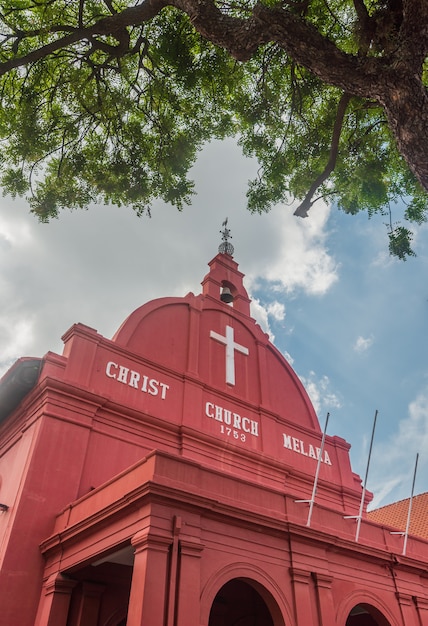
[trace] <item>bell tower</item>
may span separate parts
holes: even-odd
[[[230,231],[227,227],[227,217],[222,226],[223,230],[219,232],[222,236],[222,242],[219,247],[218,253],[209,264],[210,270],[201,283],[203,288],[203,295],[214,299],[221,302],[227,306],[233,307],[235,311],[250,317],[250,300],[243,283],[244,275],[238,269],[238,265],[233,259],[233,254],[234,250],[233,245],[228,241],[231,237]]]

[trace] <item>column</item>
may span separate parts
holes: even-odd
[[[320,615],[320,626],[335,626],[336,622],[334,602],[333,596],[331,588],[332,578],[326,575],[317,573],[315,577],[316,583]]]
[[[403,625],[408,626],[412,624],[416,624],[416,613],[414,604],[412,596],[408,594],[397,592],[396,594],[401,611],[403,619]]]
[[[179,585],[177,597],[176,626],[199,626],[200,622],[200,605],[201,583],[201,559],[203,548],[202,544],[198,541],[191,541],[190,539],[180,540],[180,556],[179,579]]]
[[[415,603],[417,612],[421,626],[428,626],[428,599],[415,596],[413,599]]]
[[[67,622],[69,608],[72,591],[76,584],[76,581],[64,577],[61,573],[57,572],[49,577],[44,584],[37,614],[35,622],[35,626],[66,626]]]
[[[149,529],[145,529],[133,536],[131,542],[135,550],[134,563],[128,610],[127,626],[164,626],[166,611],[168,560],[168,554],[171,543],[171,538]]]
[[[314,614],[312,605],[310,589],[311,577],[311,573],[307,571],[295,568],[291,568],[291,572],[295,603],[296,621],[297,626],[316,626],[318,622],[317,616]]]
[[[272,406],[272,402],[269,378],[268,373],[266,353],[266,346],[259,341],[256,342],[257,348],[257,354],[259,366],[259,370],[260,390],[261,395],[260,402],[265,408],[270,409]]]
[[[189,373],[197,376],[199,373],[199,351],[200,329],[200,321],[201,311],[196,309],[193,301],[189,309],[189,344],[186,369]]]

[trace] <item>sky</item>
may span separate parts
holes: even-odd
[[[154,298],[202,292],[200,284],[208,269],[208,262],[217,254],[222,223],[227,216],[235,255],[252,301],[252,314],[290,362],[312,398],[322,429],[329,411],[328,434],[341,436],[351,444],[351,468],[365,479],[375,411],[379,411],[366,487],[375,494],[371,509],[410,496],[416,455],[420,453],[414,493],[428,492],[428,224],[421,227],[413,240],[417,257],[404,262],[389,257],[385,216],[349,216],[320,202],[313,207],[309,219],[294,218],[292,206],[277,206],[265,215],[251,215],[246,209],[247,182],[256,174],[257,164],[242,157],[239,148],[231,141],[210,143],[201,153],[192,172],[196,185],[192,205],[181,211],[158,202],[153,204],[151,217],[138,218],[129,207],[95,206],[87,210],[66,211],[48,224],[40,224],[23,201],[0,196],[0,376],[21,356],[42,357],[48,350],[62,354],[61,337],[72,324],[82,321],[110,339],[125,318],[137,307]]]

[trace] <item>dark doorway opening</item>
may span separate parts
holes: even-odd
[[[90,624],[94,626],[98,624],[107,624],[111,626],[125,626],[126,622],[125,614],[128,606],[133,570],[132,566],[104,560],[99,564],[94,564],[86,566],[69,574],[76,583],[72,593],[67,622],[67,626],[74,626],[81,623]]]
[[[346,622],[346,626],[390,626],[389,622],[376,608],[366,604],[358,604],[353,608],[348,617]]]
[[[220,589],[215,598],[210,613],[209,622],[209,626],[275,626],[270,611],[264,600],[258,591],[248,583],[239,579],[233,579],[227,583]]]

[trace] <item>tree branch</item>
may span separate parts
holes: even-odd
[[[353,0],[354,8],[357,15],[358,21],[359,55],[366,55],[372,42],[375,28],[373,21],[369,14],[366,6],[363,0]]]
[[[422,79],[422,65],[428,49],[428,0],[388,0],[385,10],[393,9],[393,27],[383,33],[390,44],[388,51],[382,49],[377,56],[365,55],[367,42],[371,35],[367,33],[359,55],[347,53],[305,19],[305,2],[293,4],[286,0],[283,6],[270,7],[260,3],[242,13],[247,17],[235,17],[232,13],[223,13],[213,0],[142,0],[140,4],[100,18],[92,25],[79,27],[66,24],[59,35],[56,25],[39,31],[45,42],[47,36],[57,37],[52,41],[18,57],[14,57],[0,63],[0,76],[15,68],[30,66],[62,49],[84,42],[86,47],[101,47],[114,58],[138,52],[135,45],[130,49],[128,28],[143,25],[169,5],[186,13],[195,28],[205,39],[222,48],[239,61],[248,61],[261,45],[271,42],[283,50],[294,63],[303,67],[325,83],[339,88],[344,92],[339,105],[331,143],[329,160],[323,173],[316,179],[297,212],[305,216],[311,204],[314,192],[332,172],[336,162],[339,138],[347,103],[352,95],[373,100],[383,106],[400,151],[424,188],[428,190],[428,163],[426,140],[428,136],[427,91]],[[377,24],[372,16],[368,15],[364,0],[353,0],[355,12],[363,29],[370,19],[370,27]],[[17,43],[29,36],[29,32],[15,31]],[[115,37],[119,45],[110,45],[103,36]],[[9,43],[2,55],[14,53],[13,45]],[[103,0],[106,6],[113,6],[110,0]],[[1,38],[5,41],[11,36],[5,33]]]
[[[69,34],[36,49],[23,56],[10,59],[0,63],[0,76],[15,68],[25,66],[40,60],[61,49],[69,46],[83,40],[89,40],[97,35],[110,35],[115,36],[116,33],[123,34],[123,30],[129,26],[140,25],[154,17],[168,4],[167,0],[146,0],[140,5],[125,9],[120,13],[102,18],[92,26],[83,28],[68,27],[74,31]],[[68,26],[64,26],[65,31]]]
[[[384,108],[390,128],[395,138],[399,151],[406,161],[409,167],[424,189],[428,192],[428,155],[427,148],[428,126],[428,90],[418,75],[403,70],[401,75],[396,75],[395,80],[388,89],[384,89],[379,99]]]
[[[361,97],[374,97],[381,59],[373,58],[358,58],[342,51],[331,41],[325,37],[311,24],[301,17],[284,8],[272,8],[257,3],[250,18],[240,18],[223,14],[212,0],[144,0],[141,4],[124,9],[122,12],[104,17],[94,24],[84,28],[76,28],[73,32],[32,51],[25,55],[0,63],[0,76],[14,68],[24,66],[44,58],[62,48],[99,35],[110,35],[115,37],[127,27],[142,25],[156,15],[166,6],[174,6],[187,14],[196,30],[205,38],[228,51],[238,61],[248,61],[260,46],[269,42],[277,43],[294,61],[305,67],[326,82]]]
[[[294,215],[301,217],[308,217],[308,212],[315,200],[312,200],[313,196],[316,191],[327,179],[334,170],[336,164],[339,146],[339,142],[345,114],[348,105],[351,98],[350,94],[344,92],[339,102],[332,136],[329,159],[324,169],[312,184],[304,199],[294,212]]]
[[[400,55],[405,55],[405,60],[409,62],[413,61],[414,67],[420,69],[428,53],[428,3],[424,0],[403,0],[403,18],[400,30],[400,39],[402,43],[402,50],[400,50]]]
[[[353,0],[354,7],[357,14],[358,18],[363,24],[364,25],[367,21],[369,18],[369,16],[366,5],[365,6],[364,0]]]

